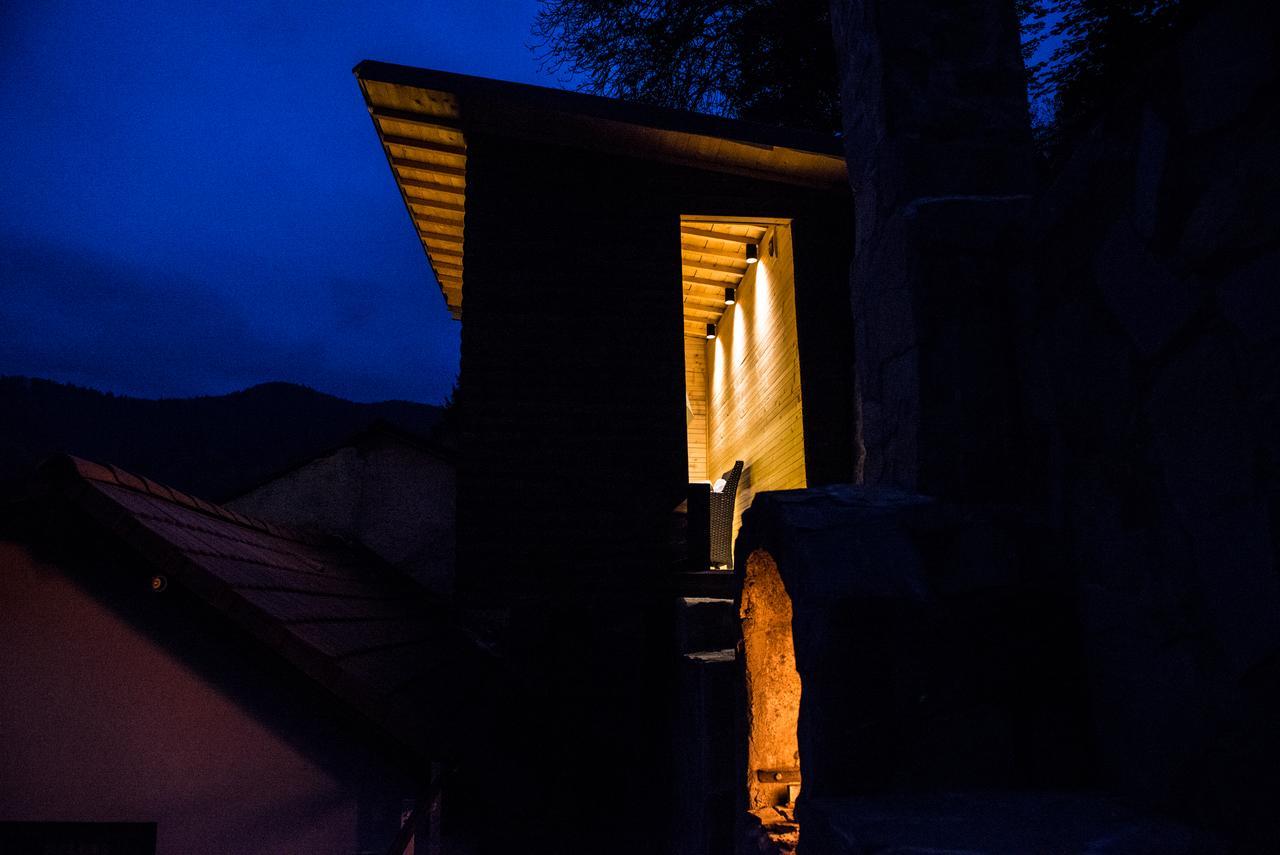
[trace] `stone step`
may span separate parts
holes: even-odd
[[[734,601],[724,597],[683,597],[678,600],[677,623],[677,639],[681,653],[730,649],[735,647],[740,636],[740,628]]]
[[[1094,794],[986,791],[895,795],[871,798],[810,798],[798,807],[806,851],[839,855],[873,855],[892,852],[963,853],[967,855],[1023,855],[1034,852],[1091,855],[1104,852],[1131,855],[1225,855],[1229,848],[1211,834],[1158,818],[1143,816],[1117,801]]]
[[[722,571],[701,571],[677,573],[676,587],[679,595],[689,597],[719,597],[732,599],[737,592],[738,580],[734,572]]]
[[[672,851],[678,855],[727,855],[734,851],[733,842],[735,807],[741,781],[735,763],[734,714],[739,674],[735,649],[698,651],[681,656],[679,663],[679,704],[677,717],[673,790],[675,839]]]

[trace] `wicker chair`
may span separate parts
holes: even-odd
[[[729,569],[733,567],[732,547],[733,519],[739,480],[745,464],[739,459],[732,468],[721,476],[725,482],[723,490],[718,493],[713,492],[710,496],[710,566]]]

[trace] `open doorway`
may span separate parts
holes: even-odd
[[[732,546],[743,514],[757,491],[805,488],[807,484],[794,282],[791,220],[698,216],[681,216],[680,231],[689,481],[691,485],[691,514],[697,505],[698,485],[707,484],[710,524],[708,565],[713,568],[732,569]]]

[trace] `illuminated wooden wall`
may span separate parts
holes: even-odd
[[[687,405],[692,415],[687,421],[689,481],[693,482],[708,480],[708,433],[707,410],[708,399],[707,366],[707,343],[705,339],[686,336],[684,342]]]
[[[791,228],[787,225],[777,225],[766,235],[758,264],[753,265],[738,290],[737,304],[729,308],[719,324],[717,338],[708,344],[708,477],[714,480],[741,458],[746,464],[736,504],[734,525],[735,539],[742,512],[758,491],[800,488],[807,486]],[[775,239],[776,254],[771,257],[767,249],[770,237]]]

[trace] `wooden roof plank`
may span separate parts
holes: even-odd
[[[397,146],[409,149],[448,154],[464,158],[466,157],[466,148],[459,146],[433,142],[397,135],[382,134],[384,143],[389,146]]]
[[[429,215],[410,209],[415,222],[420,224],[423,223],[442,226],[462,228],[465,222],[460,218],[444,217],[433,215]]]
[[[432,191],[461,198],[465,198],[465,188],[450,184],[428,181],[397,176],[398,180],[403,186]]]
[[[465,178],[466,172],[465,168],[433,162],[393,156],[389,158],[392,166],[398,168],[428,172],[444,176]]]
[[[734,254],[729,251],[710,248],[705,247],[701,248],[682,243],[681,247],[682,253],[689,255],[698,255],[706,258],[717,259],[739,263],[746,264],[745,250],[738,254]]]
[[[395,109],[380,107],[372,107],[370,112],[376,119],[403,123],[417,127],[449,133],[460,133],[461,127],[458,118],[432,114],[431,115]]]
[[[710,279],[694,275],[686,275],[681,278],[684,285],[700,285],[714,288],[735,287],[741,282],[741,276],[736,280],[722,280]]]
[[[466,210],[463,205],[426,198],[419,198],[406,195],[406,199],[409,204],[424,207],[431,208],[442,211],[462,213]]]
[[[731,275],[741,277],[745,275],[746,269],[740,269],[731,266],[712,263],[713,262],[694,261],[686,258],[682,258],[682,266],[687,268]]]
[[[693,237],[710,239],[742,245],[759,242],[757,238],[752,236],[726,233],[682,224],[680,231],[682,235]]]

